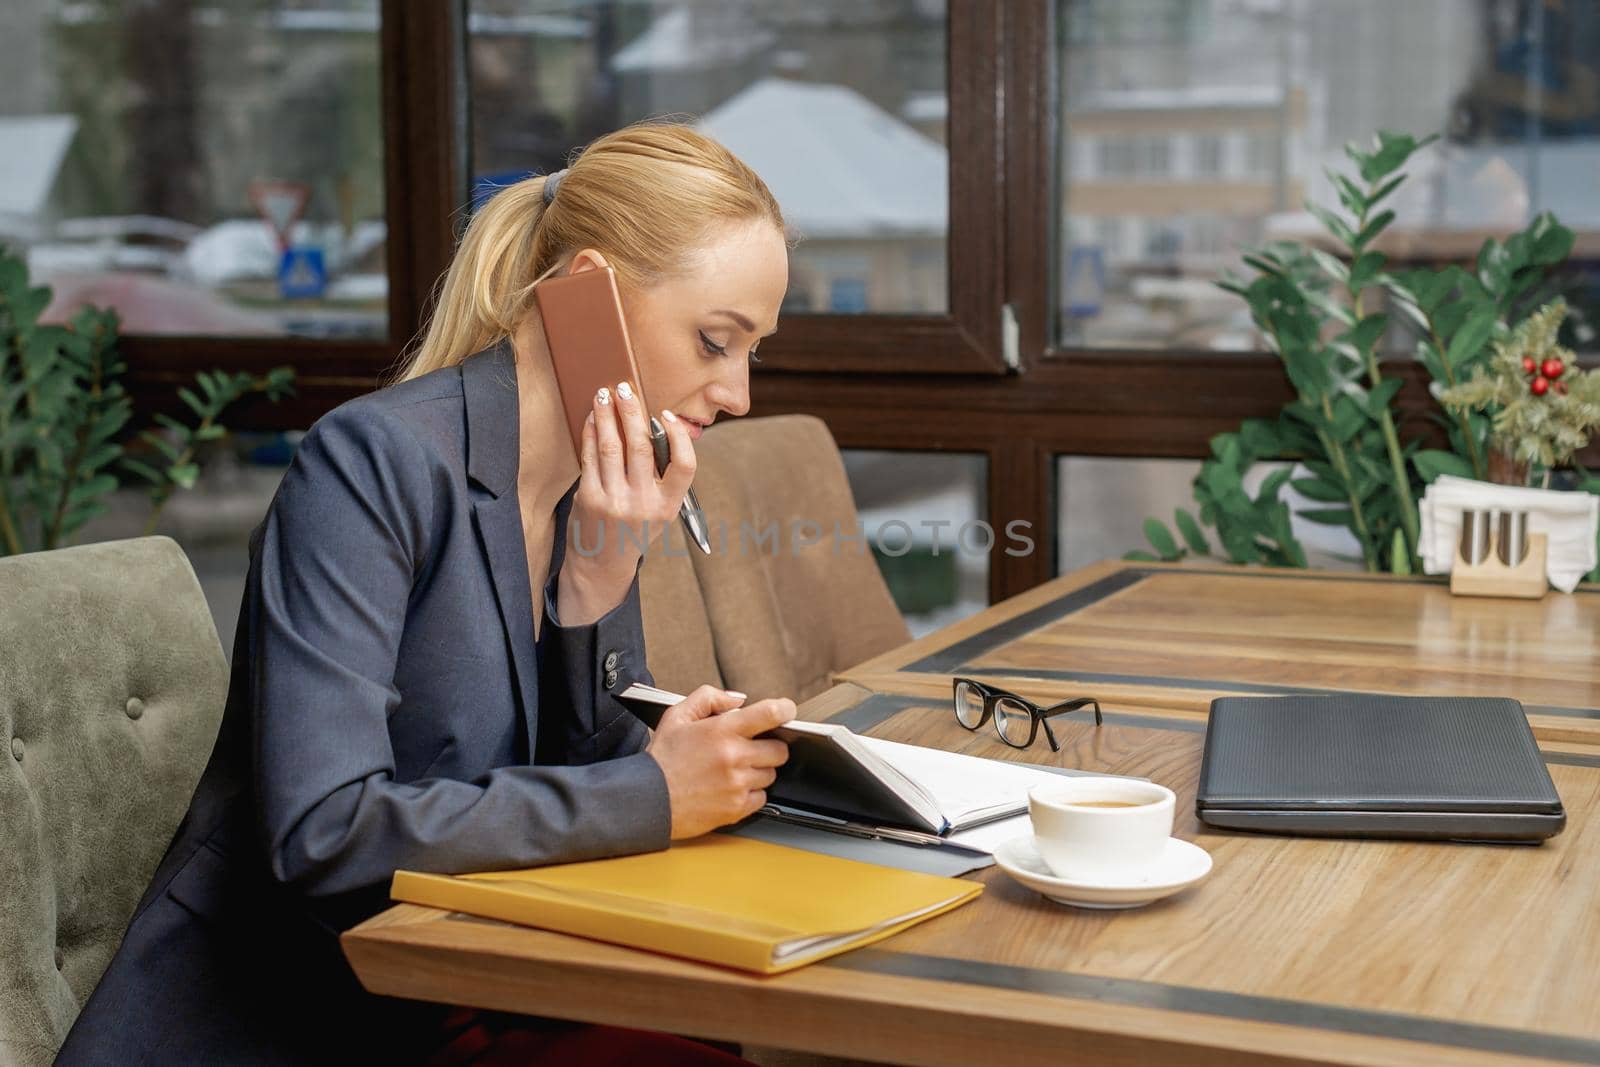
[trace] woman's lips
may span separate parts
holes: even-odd
[[[699,423],[688,419],[684,419],[687,430],[692,440],[698,440],[704,431],[704,427]]]

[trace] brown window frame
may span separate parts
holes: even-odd
[[[1290,395],[1275,359],[1263,353],[1058,348],[1050,338],[1051,204],[1058,105],[1051,0],[949,0],[949,315],[794,315],[763,349],[763,364],[752,378],[755,415],[805,411],[824,418],[841,447],[984,453],[987,459],[987,516],[997,529],[1014,518],[1029,521],[1038,551],[1025,558],[996,553],[990,567],[990,597],[1000,600],[1054,576],[1057,507],[1053,458],[1061,454],[1178,458],[1206,456],[1210,438],[1252,416],[1272,416]],[[450,259],[466,191],[467,91],[464,68],[465,0],[425,4],[382,0],[381,61],[390,286],[388,339],[371,341],[129,336],[123,341],[135,398],[148,405],[170,404],[173,385],[210,366],[259,371],[288,362],[296,367],[298,395],[277,408],[259,403],[229,414],[238,428],[303,428],[337,404],[380,385],[421,323],[428,298]],[[1008,364],[1001,321],[1008,305],[1015,318],[1018,342]]]

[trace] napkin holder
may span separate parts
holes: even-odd
[[[1481,562],[1469,564],[1459,544],[1451,571],[1450,592],[1456,595],[1526,598],[1540,598],[1549,590],[1546,570],[1548,538],[1544,532],[1529,533],[1527,551],[1522,560],[1512,567],[1505,564],[1498,556],[1499,531],[1491,530],[1487,552]]]

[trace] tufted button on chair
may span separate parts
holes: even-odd
[[[0,1063],[22,1067],[47,1066],[114,953],[134,910],[184,813],[215,741],[227,690],[227,665],[202,591],[182,550],[168,538],[149,537],[0,559],[0,742],[11,754],[0,766]]]
[[[705,682],[746,692],[753,699],[785,695],[802,701],[830,686],[836,673],[905,643],[910,635],[858,527],[857,512],[838,449],[825,424],[812,416],[790,415],[732,421],[709,429],[696,444],[697,470],[694,484],[711,532],[712,554],[687,547],[680,524],[672,524],[666,545],[654,545],[641,570],[641,605],[651,673],[661,687],[684,693]]]

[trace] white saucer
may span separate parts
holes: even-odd
[[[1121,909],[1137,907],[1179,892],[1204,880],[1212,868],[1211,856],[1203,849],[1182,839],[1169,838],[1164,852],[1158,860],[1134,873],[1113,879],[1085,880],[1059,878],[1052,873],[1037,852],[1032,833],[1006,841],[995,850],[994,857],[998,866],[1021,884],[1059,903],[1091,909]]]

